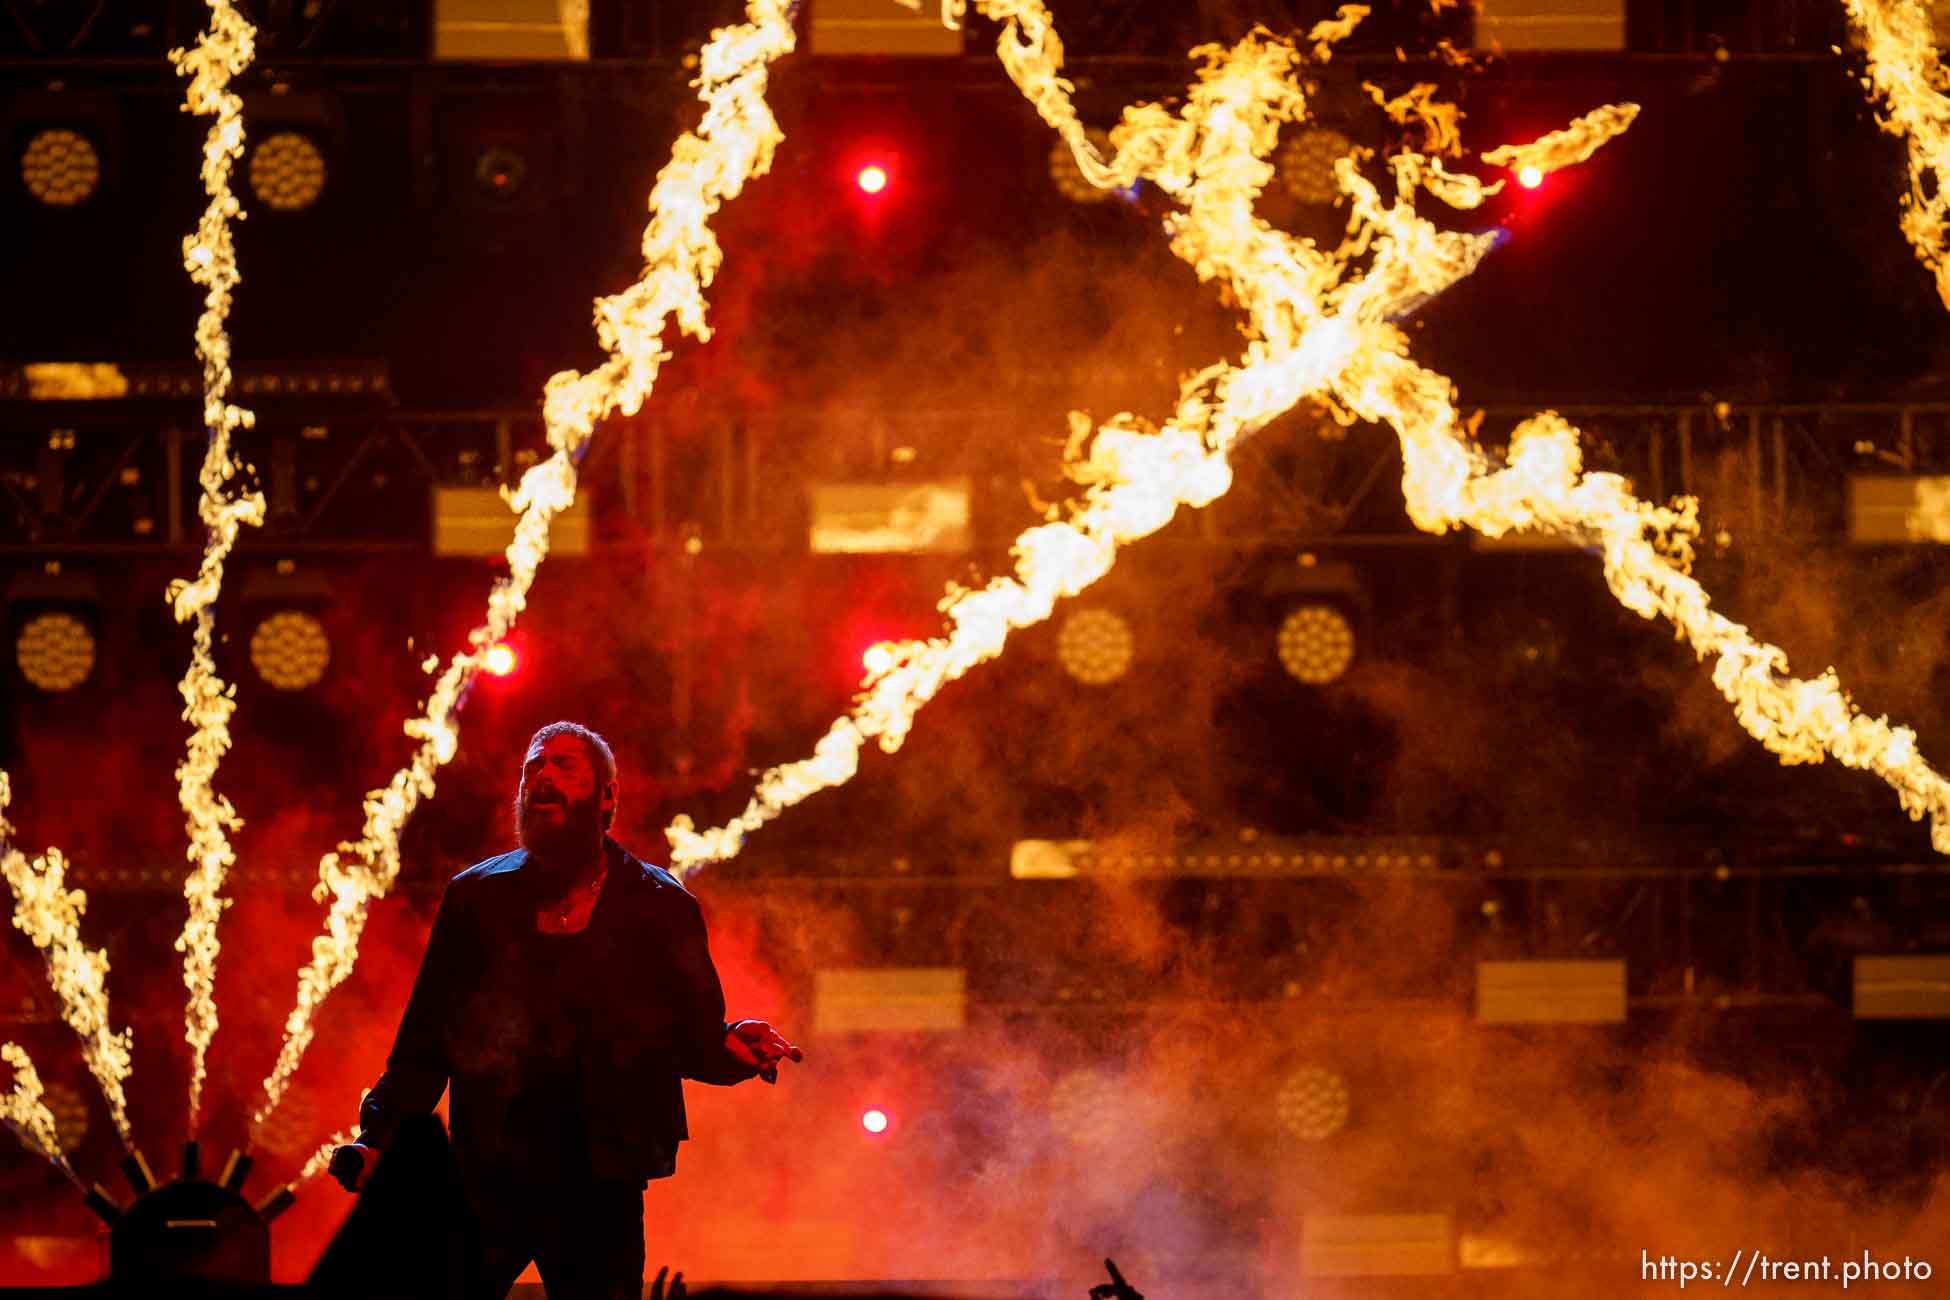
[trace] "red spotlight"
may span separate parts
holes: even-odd
[[[1525,165],[1517,170],[1517,180],[1524,189],[1535,190],[1543,184],[1546,173],[1540,168],[1534,165]]]
[[[861,1115],[861,1124],[864,1130],[870,1134],[878,1135],[887,1131],[890,1123],[889,1117],[886,1112],[878,1108],[869,1108]]]
[[[870,164],[861,168],[856,176],[856,184],[863,193],[870,195],[878,195],[886,189],[890,179],[889,174],[883,166],[876,164]]]
[[[494,676],[504,678],[512,674],[518,665],[520,659],[513,647],[502,641],[491,647],[486,654],[484,666],[487,672]]]
[[[894,647],[890,642],[881,641],[868,646],[862,655],[862,666],[868,672],[874,674],[883,673],[894,667],[898,660]]]

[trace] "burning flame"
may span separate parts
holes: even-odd
[[[1639,105],[1625,103],[1600,107],[1580,117],[1563,129],[1552,131],[1526,145],[1507,145],[1482,153],[1481,158],[1486,163],[1507,167],[1514,172],[1534,171],[1538,181],[1551,172],[1586,161],[1602,146],[1628,129],[1639,113]],[[1538,182],[1526,180],[1528,186]]]
[[[1935,277],[1941,301],[1950,308],[1950,248],[1946,248],[1946,224],[1950,222],[1950,124],[1950,81],[1936,48],[1938,42],[1930,7],[1919,0],[1843,0],[1865,50],[1868,68],[1863,87],[1886,103],[1889,113],[1881,120],[1884,129],[1905,139],[1911,188],[1903,201],[1901,227],[1920,261]]]
[[[705,110],[699,128],[679,138],[649,197],[652,216],[641,243],[646,269],[634,286],[595,303],[596,332],[610,359],[592,372],[559,372],[547,383],[543,411],[553,456],[530,469],[507,501],[520,516],[507,555],[510,572],[490,593],[486,621],[470,633],[471,651],[455,655],[435,684],[424,714],[404,724],[420,747],[387,787],[367,794],[363,836],[322,858],[314,898],[330,901],[325,933],[313,941],[312,960],[300,973],[296,1005],[287,1020],[283,1044],[252,1126],[260,1126],[277,1107],[312,1038],[317,1007],[352,971],[369,901],[387,892],[399,872],[399,830],[420,799],[433,794],[435,771],[453,757],[458,741],[455,719],[468,686],[520,615],[538,566],[547,553],[550,520],[574,501],[579,458],[600,419],[613,411],[634,415],[648,395],[667,353],[662,342],[665,320],[674,317],[680,332],[707,340],[704,295],[723,259],[707,221],[725,201],[737,197],[748,180],[768,170],[781,134],[764,96],[769,64],[793,49],[795,39],[785,0],[749,0],[747,23],[718,30],[702,50],[697,85]]]
[[[176,621],[193,623],[192,659],[179,686],[191,732],[178,773],[180,806],[185,813],[191,869],[183,886],[189,915],[175,946],[184,956],[184,982],[187,988],[186,1035],[191,1051],[189,1131],[193,1137],[199,1124],[207,1051],[218,1026],[214,992],[222,886],[235,857],[226,834],[243,825],[229,801],[213,792],[216,771],[230,745],[229,720],[235,708],[234,691],[218,676],[213,655],[214,605],[220,593],[224,564],[242,526],[262,524],[265,503],[261,493],[232,494],[229,484],[240,468],[231,453],[231,433],[252,424],[252,413],[226,402],[231,379],[230,342],[225,326],[239,272],[229,219],[244,215],[230,184],[232,169],[244,150],[241,99],[229,86],[254,57],[254,28],[227,0],[211,0],[211,22],[193,50],[170,53],[179,73],[190,77],[185,109],[214,118],[206,137],[201,174],[209,200],[195,232],[184,239],[184,261],[192,280],[207,291],[196,331],[197,350],[203,364],[206,452],[199,476],[199,514],[209,532],[197,579],[173,583],[169,593]]]
[[[60,1146],[55,1118],[43,1101],[43,1087],[37,1072],[25,1050],[12,1042],[0,1043],[0,1059],[13,1068],[14,1082],[10,1092],[0,1096],[0,1118],[28,1149],[48,1159],[81,1191],[87,1189],[68,1161]]]
[[[941,606],[953,629],[947,637],[896,646],[894,666],[869,674],[852,711],[832,725],[809,759],[767,771],[743,813],[725,826],[701,832],[681,815],[666,831],[678,872],[736,854],[747,835],[812,793],[850,780],[868,737],[890,753],[901,745],[916,710],[948,682],[999,652],[1010,628],[1034,622],[1107,571],[1119,545],[1162,528],[1180,504],[1204,505],[1229,486],[1226,451],[1304,396],[1318,393],[1350,416],[1389,423],[1402,441],[1406,505],[1416,526],[1437,533],[1462,524],[1493,535],[1519,527],[1559,532],[1602,545],[1607,579],[1619,601],[1644,617],[1666,616],[1701,656],[1715,655],[1714,679],[1743,727],[1789,764],[1833,757],[1887,780],[1913,818],[1930,817],[1934,845],[1950,854],[1950,786],[1917,755],[1913,731],[1859,714],[1831,671],[1811,680],[1788,678],[1785,653],[1710,610],[1707,593],[1689,574],[1698,503],[1684,498],[1662,508],[1637,500],[1617,475],[1582,473],[1577,431],[1549,412],[1519,428],[1500,466],[1466,439],[1449,380],[1415,365],[1391,317],[1470,273],[1489,247],[1488,238],[1445,233],[1413,211],[1418,187],[1463,208],[1479,203],[1487,187],[1410,151],[1389,159],[1396,189],[1392,204],[1345,158],[1336,172],[1355,209],[1349,237],[1333,254],[1269,228],[1251,210],[1272,169],[1265,163],[1280,125],[1305,114],[1290,47],[1255,33],[1228,53],[1205,46],[1200,80],[1178,117],[1153,104],[1126,110],[1108,162],[1089,143],[1061,75],[1061,45],[1039,0],[976,0],[979,10],[1004,25],[998,54],[1021,91],[1071,146],[1083,176],[1106,189],[1148,178],[1184,206],[1166,223],[1174,251],[1207,279],[1222,277],[1249,318],[1244,365],[1217,364],[1186,382],[1175,417],[1154,434],[1122,415],[1089,434],[1087,418],[1073,431],[1070,473],[1089,487],[1071,519],[1028,530],[1015,544],[1016,574],[974,592],[951,587]],[[1583,158],[1631,124],[1637,107],[1615,104],[1529,145],[1496,151],[1501,160],[1548,170]],[[1445,140],[1427,97],[1399,104],[1398,120],[1422,119],[1430,141]],[[944,0],[945,21],[959,17],[959,0]],[[1372,258],[1365,272],[1354,269],[1355,254]]]
[[[13,829],[3,814],[11,799],[10,780],[0,771],[0,842],[6,845],[0,864],[14,895],[13,923],[42,951],[51,986],[61,1002],[64,1019],[81,1040],[84,1059],[102,1091],[115,1127],[126,1148],[132,1143],[124,1087],[132,1067],[132,1033],[126,1029],[118,1035],[109,1029],[107,978],[109,963],[105,951],[85,948],[79,936],[80,919],[87,903],[84,891],[64,889],[65,860],[57,848],[30,863],[12,844]]]
[[[1039,0],[977,0],[981,11],[1004,25],[998,53],[1013,81],[1074,150],[1082,174],[1103,189],[1149,180],[1184,206],[1167,224],[1174,250],[1205,278],[1224,277],[1247,316],[1248,346],[1243,364],[1217,363],[1185,381],[1174,416],[1155,432],[1127,413],[1092,430],[1088,418],[1075,412],[1065,468],[1086,490],[1067,520],[1052,519],[1023,533],[1014,545],[1015,573],[974,591],[951,586],[940,606],[951,627],[946,637],[889,645],[890,666],[869,673],[853,709],[832,725],[809,759],[767,771],[743,813],[723,827],[700,831],[682,815],[665,831],[678,874],[736,854],[748,834],[813,793],[851,779],[868,738],[891,754],[903,744],[916,712],[946,684],[1001,652],[1010,630],[1048,619],[1057,600],[1085,589],[1108,572],[1120,546],[1157,532],[1184,506],[1204,506],[1230,488],[1229,449],[1310,394],[1323,393],[1392,306],[1427,297],[1467,274],[1490,248],[1492,237],[1446,234],[1423,222],[1408,239],[1373,240],[1373,265],[1363,277],[1350,277],[1351,245],[1330,255],[1274,230],[1253,215],[1254,202],[1274,173],[1268,158],[1283,124],[1305,116],[1304,96],[1292,74],[1299,57],[1290,46],[1255,33],[1229,52],[1204,46],[1200,76],[1178,116],[1155,104],[1128,109],[1113,139],[1119,152],[1107,163],[1089,141],[1061,75],[1061,45]]]

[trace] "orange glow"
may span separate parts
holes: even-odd
[[[1517,175],[1519,183],[1523,188],[1533,190],[1538,188],[1544,181],[1544,171],[1536,165],[1526,165],[1518,170]]]
[[[879,1135],[885,1132],[889,1126],[889,1117],[883,1110],[876,1108],[871,1108],[862,1113],[861,1124],[864,1130],[871,1134]]]
[[[519,657],[514,649],[503,641],[494,645],[488,650],[483,662],[483,666],[487,672],[496,677],[506,677],[514,672],[519,662]]]
[[[884,191],[888,184],[889,178],[887,171],[879,165],[868,165],[857,172],[856,183],[861,191],[870,195],[875,195]]]

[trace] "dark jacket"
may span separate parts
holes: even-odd
[[[463,1178],[537,1183],[584,1178],[648,1180],[673,1173],[677,1144],[688,1137],[681,1079],[733,1084],[755,1073],[725,1049],[724,1000],[696,899],[666,870],[641,862],[606,837],[607,876],[588,926],[574,936],[542,935],[534,927],[539,899],[525,849],[484,861],[456,875],[443,898],[385,1072],[361,1105],[362,1141],[383,1146],[402,1117],[429,1112],[451,1086],[450,1127]]]

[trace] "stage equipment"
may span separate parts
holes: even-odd
[[[1099,608],[1077,609],[1066,615],[1058,631],[1057,646],[1060,661],[1065,671],[1078,682],[1090,686],[1107,685],[1123,677],[1128,671],[1134,658],[1135,638],[1129,622],[1118,612]]]
[[[1871,956],[1858,954],[1853,961],[1853,1013],[1856,1019],[1897,1020],[1950,1019],[1950,955]]]
[[[1342,837],[1310,836],[1268,837],[1248,832],[1233,840],[1181,843],[1162,851],[1135,851],[1122,847],[1105,849],[1088,840],[1018,840],[1012,847],[1009,872],[1014,879],[1070,879],[1082,877],[1173,877],[1202,878],[1432,873],[1456,857],[1445,840],[1423,837]]]
[[[65,90],[26,92],[10,99],[5,121],[11,168],[23,196],[33,207],[66,213],[100,198],[114,186],[120,149],[121,127],[119,111],[112,99],[97,94]]]
[[[328,172],[324,153],[310,136],[296,131],[284,130],[268,134],[251,150],[247,170],[251,190],[259,202],[278,212],[302,211],[316,203],[324,191]]]
[[[1411,1214],[1308,1215],[1303,1219],[1300,1249],[1300,1272],[1303,1277],[1423,1276],[1453,1273],[1458,1266],[1453,1218],[1447,1213]]]
[[[76,689],[89,679],[97,662],[97,632],[101,610],[99,591],[92,577],[65,572],[59,561],[50,561],[39,571],[22,573],[14,578],[7,591],[8,622],[13,638],[17,667],[28,682],[44,693],[61,693]]]
[[[1282,612],[1273,646],[1280,665],[1290,677],[1308,686],[1326,686],[1344,677],[1356,660],[1361,628],[1365,623],[1370,599],[1365,583],[1352,566],[1336,561],[1324,561],[1311,551],[1300,553],[1291,565],[1281,564],[1268,571],[1261,585],[1271,607]]]
[[[558,62],[590,58],[589,29],[590,5],[588,0],[435,0],[433,49],[436,61]]]
[[[324,577],[310,570],[301,570],[293,560],[282,560],[270,571],[256,571],[246,575],[241,594],[251,627],[249,657],[261,680],[279,691],[293,692],[307,690],[321,682],[331,661],[331,644],[321,616],[334,600],[333,589]]]
[[[937,7],[924,3],[914,12],[883,0],[815,0],[810,9],[808,51],[816,55],[883,55],[934,57],[956,57],[963,53],[963,31],[944,27]]]
[[[1322,1141],[1344,1131],[1350,1114],[1350,1093],[1345,1078],[1337,1072],[1317,1065],[1307,1065],[1294,1070],[1282,1084],[1274,1100],[1275,1116],[1281,1128],[1291,1136],[1306,1141]]]
[[[283,1184],[254,1206],[241,1194],[254,1163],[248,1154],[233,1152],[216,1182],[203,1178],[199,1144],[184,1143],[179,1175],[159,1183],[141,1153],[133,1151],[121,1163],[136,1198],[125,1206],[98,1184],[84,1197],[92,1210],[110,1225],[110,1284],[119,1287],[138,1285],[160,1289],[193,1281],[227,1284],[264,1284],[270,1280],[270,1223],[295,1202],[295,1189]]]
[[[493,558],[502,556],[514,539],[518,515],[512,511],[501,489],[436,485],[432,490],[432,552],[437,557]],[[591,512],[587,497],[581,497],[553,517],[550,533],[550,553],[559,556],[587,556],[591,547]]]
[[[1848,481],[1849,536],[1852,541],[1869,544],[1950,544],[1950,476],[1851,475]]]
[[[1504,52],[1555,51],[1623,52],[1626,47],[1626,0],[1484,0],[1477,9],[1475,47],[1484,50],[1495,48]]]
[[[816,483],[811,488],[810,550],[815,554],[881,554],[958,553],[967,551],[972,543],[971,483],[964,478],[931,481]]]
[[[1476,1019],[1483,1024],[1584,1024],[1623,1023],[1627,1017],[1627,964],[1622,960],[1589,960],[1581,961],[1486,961],[1477,963]]]
[[[890,1032],[947,1032],[965,1028],[967,999],[966,972],[960,968],[834,968],[814,972],[814,1030],[823,1033]]]
[[[1335,204],[1341,193],[1334,168],[1341,158],[1352,156],[1356,148],[1355,142],[1339,130],[1318,126],[1304,126],[1290,132],[1275,153],[1274,164],[1282,185],[1296,199],[1305,204],[1323,206]]]

